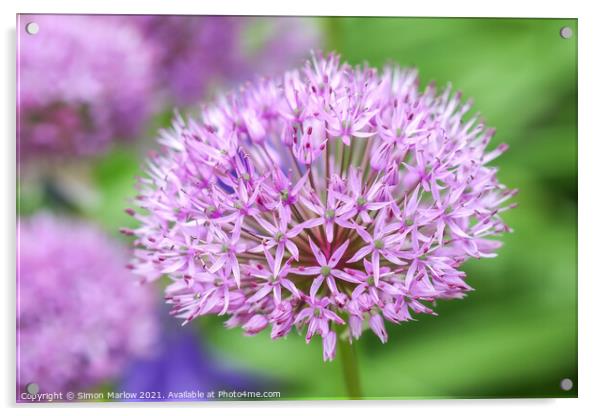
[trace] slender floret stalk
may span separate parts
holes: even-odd
[[[515,192],[498,183],[495,168],[486,165],[507,149],[505,145],[486,151],[495,130],[486,128],[478,116],[467,116],[471,106],[449,87],[439,92],[432,84],[420,91],[416,70],[387,66],[381,73],[367,65],[355,67],[339,63],[339,56],[315,56],[303,69],[287,72],[281,78],[257,80],[203,108],[200,115],[186,120],[176,115],[171,130],[163,132],[159,140],[164,149],[148,160],[145,177],[141,179],[135,215],[141,226],[125,232],[136,236],[133,269],[149,282],[167,274],[172,282],[166,290],[167,301],[173,305],[173,314],[187,322],[206,314],[228,315],[227,327],[242,327],[248,335],[270,328],[272,339],[284,337],[295,327],[309,341],[316,335],[323,339],[323,360],[333,360],[338,343],[356,340],[369,327],[383,343],[387,341],[386,321],[395,324],[412,319],[412,313],[434,314],[430,306],[436,299],[461,298],[471,289],[459,267],[470,258],[493,257],[500,243],[491,238],[510,230],[499,217]]]

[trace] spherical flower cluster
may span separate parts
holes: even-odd
[[[18,55],[18,144],[22,158],[41,154],[91,155],[105,150],[112,140],[128,138],[137,135],[150,113],[149,98],[154,81],[152,69],[153,53],[140,34],[135,29],[107,16],[29,15],[20,17]],[[26,25],[34,21],[39,27],[39,33],[32,35],[25,33]]]
[[[139,211],[129,210],[140,222],[140,228],[123,232],[137,236],[133,270],[149,281],[167,274],[173,281],[165,292],[175,314],[187,322],[199,316],[213,314],[230,316],[227,327],[241,326],[247,334],[255,334],[270,326],[272,339],[284,337],[295,327],[310,341],[316,334],[322,338],[325,361],[334,358],[338,330],[351,341],[369,327],[384,343],[387,339],[384,321],[398,323],[412,319],[412,313],[434,313],[428,304],[438,299],[460,298],[471,289],[459,267],[470,258],[493,257],[500,243],[489,238],[509,230],[499,217],[513,193],[496,181],[496,169],[486,165],[506,149],[505,145],[485,151],[495,131],[484,127],[478,116],[466,117],[471,106],[448,88],[439,94],[431,84],[421,93],[416,71],[389,66],[380,74],[374,67],[341,65],[337,56],[316,57],[301,70],[294,70],[277,79],[258,81],[203,109],[200,118],[186,121],[177,116],[172,129],[159,137],[164,150],[148,161],[147,175],[140,181]]]
[[[42,392],[57,392],[75,388],[85,388],[118,375],[130,358],[147,356],[152,353],[157,335],[157,320],[155,298],[150,287],[138,287],[137,278],[124,268],[125,250],[97,229],[86,224],[59,218],[43,213],[30,218],[20,220],[18,229],[17,366],[17,382],[20,394],[29,383],[36,383]]]

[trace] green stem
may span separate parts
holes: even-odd
[[[347,393],[350,399],[361,399],[362,395],[359,375],[358,362],[355,344],[351,343],[347,340],[341,339],[341,335],[342,327],[337,329],[338,338],[337,343],[338,353],[342,364],[344,380]]]

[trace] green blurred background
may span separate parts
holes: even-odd
[[[358,342],[360,377],[365,396],[375,398],[520,397],[575,397],[577,393],[577,20],[549,19],[343,18],[318,18],[325,35],[325,50],[335,49],[350,63],[368,62],[377,67],[390,61],[419,68],[423,85],[434,80],[441,87],[449,81],[467,97],[475,98],[475,107],[497,131],[492,147],[502,142],[510,144],[510,150],[497,160],[500,182],[521,191],[515,199],[519,207],[503,215],[515,232],[503,237],[504,245],[496,259],[472,260],[463,267],[474,290],[465,300],[438,302],[437,317],[418,315],[416,321],[397,326],[386,324],[391,339],[384,345],[368,330]],[[241,330],[224,330],[221,318],[200,318],[194,324],[202,328],[203,337],[225,361],[267,377],[282,394],[282,399],[345,398],[340,362],[323,363],[319,339],[306,346],[303,337],[291,333],[287,340],[271,341],[267,332],[254,337],[244,337]],[[84,215],[102,224],[115,235],[119,226],[133,224],[122,211],[134,193],[134,176],[140,174],[141,159],[138,150],[119,147],[92,163],[93,203],[83,205]],[[39,190],[21,188],[21,213],[35,210],[40,201]],[[169,115],[157,118],[148,135],[154,138],[156,128],[169,122]],[[563,378],[571,378],[575,387],[566,393],[559,386]],[[573,28],[573,37],[565,40],[558,34],[564,25]]]

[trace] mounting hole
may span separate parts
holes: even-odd
[[[566,27],[562,27],[560,31],[560,36],[564,39],[570,39],[573,35],[573,31],[571,27],[565,26]]]
[[[26,33],[28,33],[30,35],[36,35],[39,31],[39,26],[37,23],[33,22],[28,22],[25,27]]]
[[[566,378],[562,380],[561,381],[560,386],[562,390],[567,391],[568,391],[572,390],[573,386],[573,382],[571,379],[567,378]]]
[[[39,391],[39,386],[35,383],[28,383],[26,387],[27,393],[34,395],[38,393]]]

